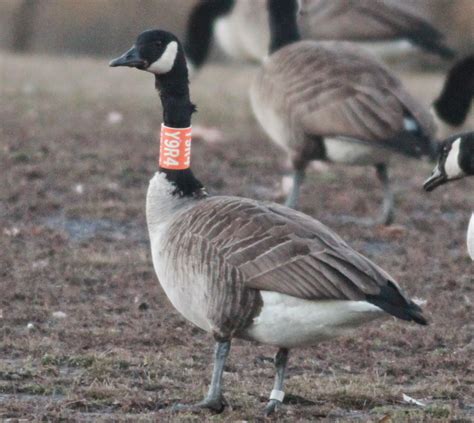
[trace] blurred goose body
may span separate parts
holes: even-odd
[[[379,51],[386,52],[390,44],[394,47],[413,45],[432,53],[445,57],[452,57],[453,53],[443,42],[443,35],[428,22],[405,7],[401,6],[399,2],[383,0],[300,0],[300,12],[298,16],[298,22],[303,39],[320,40],[330,40],[366,42],[379,42],[384,45]],[[189,59],[194,67],[200,67],[206,60],[213,36],[224,52],[232,58],[259,62],[267,56],[270,39],[270,33],[268,29],[268,14],[264,0],[201,0],[195,7],[189,16],[185,48]]]
[[[386,68],[353,44],[340,42],[318,42],[307,40],[300,41],[296,18],[296,0],[268,0],[271,36],[271,54],[261,66],[251,86],[250,97],[255,116],[270,138],[288,153],[294,167],[293,185],[286,204],[291,207],[297,207],[300,188],[305,175],[305,170],[310,161],[317,160],[354,165],[372,165],[376,167],[377,174],[384,187],[384,201],[380,215],[377,219],[364,221],[364,223],[390,223],[393,218],[393,195],[390,189],[387,168],[391,158],[398,155],[416,158],[433,155],[434,122],[428,111],[408,94],[398,79]]]
[[[280,205],[231,196],[209,196],[189,167],[178,168],[168,165],[162,155],[169,146],[162,136],[159,169],[150,182],[147,194],[146,213],[154,267],[160,283],[175,308],[188,320],[213,335],[216,341],[213,376],[208,394],[204,400],[195,406],[221,410],[224,406],[221,384],[224,366],[232,337],[253,340],[278,347],[275,384],[265,411],[269,415],[283,400],[283,381],[290,348],[309,345],[353,331],[358,325],[383,316],[392,316],[426,325],[421,309],[403,293],[394,279],[378,266],[352,249],[330,229],[308,216]],[[156,30],[142,33],[131,50],[111,62],[111,66],[128,66],[153,72],[163,107],[163,134],[190,132],[192,114],[195,109],[189,97],[187,68],[182,47],[171,33]]]
[[[474,176],[474,133],[459,134],[451,137],[441,143],[438,162],[431,176],[425,181],[424,186],[425,190],[430,191],[443,184],[468,176]],[[467,237],[467,248],[470,256],[474,261],[474,214],[473,212],[468,226]]]

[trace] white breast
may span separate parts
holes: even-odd
[[[245,336],[252,340],[276,346],[289,348],[315,344],[321,341],[349,333],[360,325],[386,314],[380,308],[365,301],[345,301],[337,300],[315,301],[305,300],[274,292],[261,291],[263,306],[260,314],[254,320],[253,324],[247,329]]]
[[[268,26],[268,17],[264,2],[252,0],[238,0],[230,13],[216,20],[214,27],[214,33],[218,43],[221,48],[226,54],[235,59],[247,61],[260,62],[266,56],[268,52],[270,36]]]
[[[470,220],[467,233],[467,244],[468,252],[472,260],[474,261],[474,213],[473,213]]]
[[[161,285],[167,296],[173,305],[185,318],[204,330],[210,331],[211,327],[207,318],[206,279],[204,275],[194,274],[186,274],[184,269],[180,269],[176,261],[165,252],[169,247],[168,237],[170,228],[174,221],[180,219],[180,215],[194,206],[193,201],[171,195],[173,188],[162,173],[156,173],[150,182],[147,194],[147,203],[146,208],[147,222],[151,246],[152,258],[155,271]]]
[[[336,163],[355,165],[373,165],[381,163],[385,163],[389,161],[390,151],[380,148],[375,148],[371,146],[349,140],[346,140],[338,138],[325,138],[324,141],[326,151],[326,155],[329,161]]]
[[[244,60],[248,58],[241,40],[239,36],[239,32],[236,23],[231,15],[217,19],[215,23],[214,30],[219,46],[226,54],[232,58]]]
[[[175,264],[165,259],[166,255],[161,251],[162,245],[156,243],[152,238],[151,245],[153,263],[156,274],[163,289],[171,303],[180,314],[192,323],[207,332],[211,332],[211,324],[207,318],[208,304],[206,296],[207,290],[207,281],[203,275],[185,274],[177,268]]]
[[[260,90],[259,83],[260,83],[259,78],[255,78],[250,89],[250,100],[253,112],[257,120],[265,132],[271,140],[282,148],[287,151],[289,150],[288,140],[291,139],[291,135],[289,127],[286,125],[284,120],[265,99],[265,94]]]

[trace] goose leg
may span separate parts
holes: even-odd
[[[264,415],[268,416],[277,410],[281,404],[283,400],[284,396],[283,387],[285,374],[288,362],[289,350],[285,348],[280,348],[275,357],[275,364],[276,372],[274,384],[273,389],[271,393],[269,401],[264,409]]]
[[[386,164],[379,164],[375,166],[377,177],[381,183],[384,191],[384,197],[380,213],[377,218],[358,218],[350,216],[345,216],[341,219],[343,223],[354,223],[362,226],[387,225],[393,224],[394,216],[394,196],[391,187]]]
[[[381,213],[380,212],[379,222],[385,225],[389,225],[393,223],[394,217],[394,195],[391,189],[387,166],[386,164],[376,164],[376,170],[377,176],[382,184],[384,192],[384,196]]]
[[[205,398],[196,404],[191,405],[181,404],[176,404],[172,407],[174,411],[189,410],[195,410],[205,408],[213,410],[217,412],[222,412],[226,404],[225,400],[222,394],[222,377],[226,360],[230,350],[230,341],[217,341],[215,346],[214,357],[214,366],[210,386],[207,394]]]
[[[286,200],[285,205],[291,208],[296,209],[298,205],[300,193],[300,189],[305,177],[305,169],[296,169],[293,175],[292,187],[290,192]]]
[[[325,160],[325,148],[323,140],[321,137],[311,137],[306,139],[298,151],[295,151],[291,159],[294,171],[292,188],[286,200],[285,205],[291,208],[296,209],[298,206],[300,190],[305,178],[305,172],[307,167],[312,160]]]

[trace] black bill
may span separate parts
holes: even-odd
[[[134,46],[132,48],[119,57],[110,61],[109,66],[114,67],[122,66],[135,67],[141,69],[145,68],[147,64],[145,60],[141,59],[137,50]]]

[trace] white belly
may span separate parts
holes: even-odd
[[[474,213],[472,213],[468,228],[467,235],[467,244],[468,252],[472,260],[474,261]]]
[[[388,162],[391,152],[385,149],[379,148],[374,148],[368,145],[349,140],[334,138],[325,138],[324,141],[327,158],[330,162],[354,165],[373,165]]]
[[[258,342],[288,348],[315,344],[321,341],[349,333],[355,328],[385,314],[380,308],[365,301],[343,301],[339,300],[315,301],[305,300],[274,292],[266,291],[261,291],[263,306],[260,314],[255,318],[253,323],[245,332],[245,337]]]

